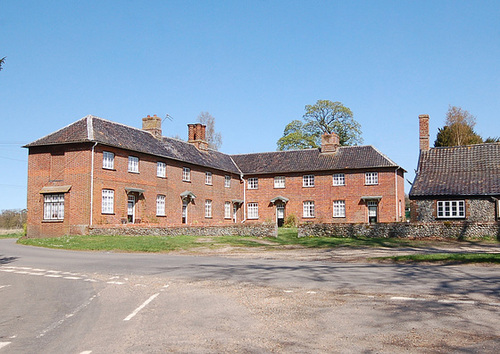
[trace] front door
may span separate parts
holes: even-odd
[[[237,212],[238,208],[236,204],[233,204],[233,222],[236,223],[237,221]]]
[[[368,213],[369,223],[377,223],[378,205],[378,203],[374,201],[370,201],[367,203],[368,209]]]
[[[187,222],[187,214],[188,202],[184,200],[182,206],[182,224],[186,224]]]
[[[276,207],[277,223],[278,227],[282,227],[284,223],[285,206],[282,204],[277,204]]]
[[[128,195],[127,217],[127,222],[130,223],[134,223],[135,217],[135,209],[136,199],[134,195]]]

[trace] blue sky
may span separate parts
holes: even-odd
[[[200,112],[207,111],[216,118],[216,128],[223,137],[222,151],[231,154],[253,152],[274,151],[287,123],[302,117],[305,105],[324,99],[341,102],[352,110],[355,118],[361,125],[365,144],[373,145],[408,171],[407,178],[413,181],[418,155],[418,114],[430,114],[431,141],[442,124],[449,105],[462,106],[477,117],[476,131],[483,136],[500,136],[498,117],[500,106],[500,2],[493,1],[152,1],[38,1],[0,0],[0,57],[8,57],[0,75],[0,160],[2,164],[0,210],[26,207],[27,151],[22,146],[90,114],[136,127],[146,115],[173,116],[173,121],[164,121],[163,135],[187,137],[187,124],[194,122]]]

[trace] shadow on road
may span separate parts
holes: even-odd
[[[18,257],[2,257],[0,254],[0,265],[7,264],[11,263],[18,259]]]

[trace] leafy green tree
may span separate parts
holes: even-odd
[[[450,106],[446,116],[446,122],[444,127],[438,129],[438,133],[434,145],[435,147],[452,146],[461,146],[481,143],[484,141],[473,129],[476,123],[475,117],[466,110],[455,106]]]
[[[0,72],[3,68],[2,67],[5,62],[6,57],[2,57],[4,58],[0,59]]]
[[[318,134],[317,134],[311,130],[311,125],[305,124],[299,120],[294,120],[285,127],[283,135],[277,142],[278,149],[279,151],[315,148],[319,148],[318,139]]]
[[[222,144],[222,138],[220,133],[215,131],[215,119],[212,115],[207,112],[201,112],[197,118],[198,122],[206,126],[205,137],[207,141],[210,148],[216,150],[220,148]]]
[[[357,145],[363,142],[361,135],[361,126],[353,117],[352,111],[339,102],[334,102],[327,100],[319,100],[313,105],[306,105],[303,117],[304,122],[299,120],[295,120],[288,124],[285,128],[283,136],[277,141],[278,150],[302,149],[309,148],[318,148],[321,144],[321,135],[325,133],[329,134],[336,133],[339,137],[339,141],[341,145]]]

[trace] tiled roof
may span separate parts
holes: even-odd
[[[491,143],[466,146],[432,148],[427,151],[420,151],[418,170],[410,193],[410,197],[435,196],[456,196],[491,195],[500,195],[500,143]]]
[[[149,132],[89,115],[55,132],[24,146],[30,148],[40,146],[87,142],[97,142],[101,144],[176,160],[233,173],[258,174],[350,169],[361,169],[385,167],[399,167],[396,164],[372,146],[362,146],[342,147],[334,154],[321,154],[319,149],[296,150],[292,151],[258,153],[238,155],[229,155],[213,150],[200,151],[194,145],[177,139],[164,137],[161,141],[153,137]]]
[[[230,156],[214,150],[201,151],[191,144],[177,139],[164,137],[162,141],[156,139],[153,135],[146,131],[92,116],[86,116],[78,121],[55,132],[33,142],[27,145],[28,148],[38,146],[64,144],[68,143],[97,142],[101,144],[172,159],[238,174],[240,173]]]
[[[336,153],[332,154],[321,154],[319,149],[294,150],[290,151],[260,153],[237,155],[232,156],[235,162],[244,174],[256,174],[279,173],[313,171],[354,169],[363,169],[385,167],[399,167],[396,164],[372,146],[352,146],[348,147],[340,147]]]

